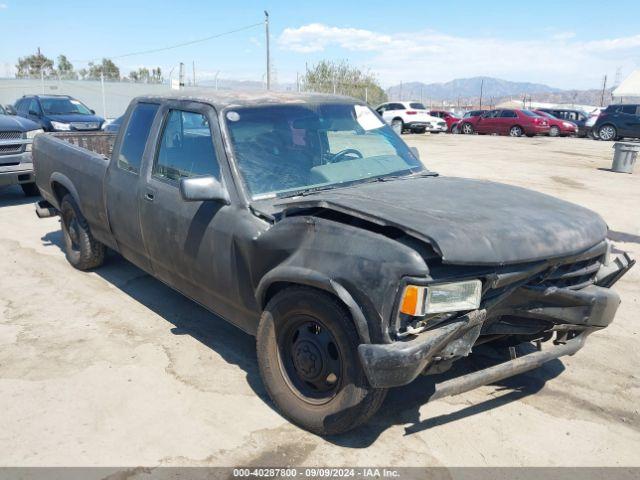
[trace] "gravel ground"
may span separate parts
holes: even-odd
[[[323,440],[291,425],[273,409],[260,382],[252,339],[147,275],[118,256],[112,254],[104,267],[92,273],[77,272],[65,262],[58,219],[38,220],[18,188],[0,190],[0,466],[126,466],[191,465],[202,466],[267,465],[505,466],[556,465],[579,466],[640,465],[640,359],[638,313],[640,305],[640,268],[636,267],[616,285],[623,301],[614,325],[591,336],[585,348],[573,357],[549,363],[541,369],[452,398],[426,403],[431,378],[421,378],[409,386],[392,390],[382,408],[369,425],[343,436]],[[407,135],[408,144],[418,147],[426,164],[442,174],[494,180],[538,190],[586,206],[600,213],[608,221],[615,246],[640,257],[640,166],[635,176],[608,172],[613,152],[609,143],[577,139],[434,135]],[[457,365],[444,379],[502,359],[483,349]]]

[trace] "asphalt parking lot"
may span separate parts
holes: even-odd
[[[380,411],[367,426],[338,438],[321,439],[291,425],[272,408],[259,377],[253,339],[181,296],[113,253],[104,267],[90,274],[71,269],[64,258],[58,219],[37,220],[31,203],[18,188],[0,190],[0,466],[53,466],[86,465],[119,466],[201,465],[214,466],[255,465],[506,466],[520,465],[613,466],[640,465],[640,317],[640,267],[636,267],[616,285],[623,301],[614,325],[591,336],[585,348],[575,356],[550,363],[536,371],[455,397],[425,404],[432,378],[424,378],[390,393]],[[407,143],[418,148],[426,165],[442,174],[487,179],[523,186],[581,204],[601,214],[609,224],[614,245],[640,259],[640,166],[635,175],[610,173],[612,143],[568,138],[521,138],[451,135],[406,135]],[[486,348],[457,364],[444,378],[506,359]]]

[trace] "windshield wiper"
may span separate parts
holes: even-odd
[[[277,195],[278,198],[289,198],[299,196],[304,196],[323,191],[330,190],[340,187],[337,185],[327,185],[325,186],[311,187],[297,190],[290,192],[282,193]]]

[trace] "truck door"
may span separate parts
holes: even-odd
[[[155,276],[191,298],[225,316],[225,303],[229,301],[230,268],[231,230],[234,224],[234,214],[230,206],[214,201],[185,202],[179,192],[179,180],[186,177],[213,176],[223,183],[219,161],[223,151],[219,135],[215,113],[212,107],[198,102],[176,102],[163,105],[161,113],[163,120],[159,133],[154,156],[146,167],[144,191],[141,202],[141,214],[143,234]]]
[[[143,240],[140,222],[139,201],[141,193],[141,167],[144,157],[153,156],[152,147],[153,142],[149,141],[154,119],[160,104],[139,102],[131,106],[131,110],[122,134],[114,148],[114,155],[107,171],[105,182],[107,212],[111,229],[121,254],[133,263],[147,271],[151,271],[150,264]]]

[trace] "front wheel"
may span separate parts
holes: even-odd
[[[469,134],[469,135],[474,133],[474,127],[469,123],[464,123],[462,126],[461,130],[463,134]]]
[[[105,254],[105,248],[103,244],[94,239],[87,222],[80,210],[77,204],[71,195],[67,194],[63,199],[60,205],[60,211],[62,231],[64,240],[66,257],[70,264],[76,268],[84,271],[99,267],[103,263]]]
[[[549,131],[549,136],[553,137],[557,137],[560,136],[560,130],[558,126],[552,126]]]
[[[614,141],[617,137],[617,132],[616,128],[612,125],[605,125],[600,127],[598,131],[598,136],[601,140],[606,141]]]
[[[379,409],[387,390],[371,388],[361,366],[357,351],[359,339],[349,314],[338,300],[324,292],[305,287],[291,287],[277,293],[268,303],[262,315],[257,334],[257,354],[261,376],[269,395],[283,416],[299,426],[319,435],[331,435],[345,432],[365,422]]]

